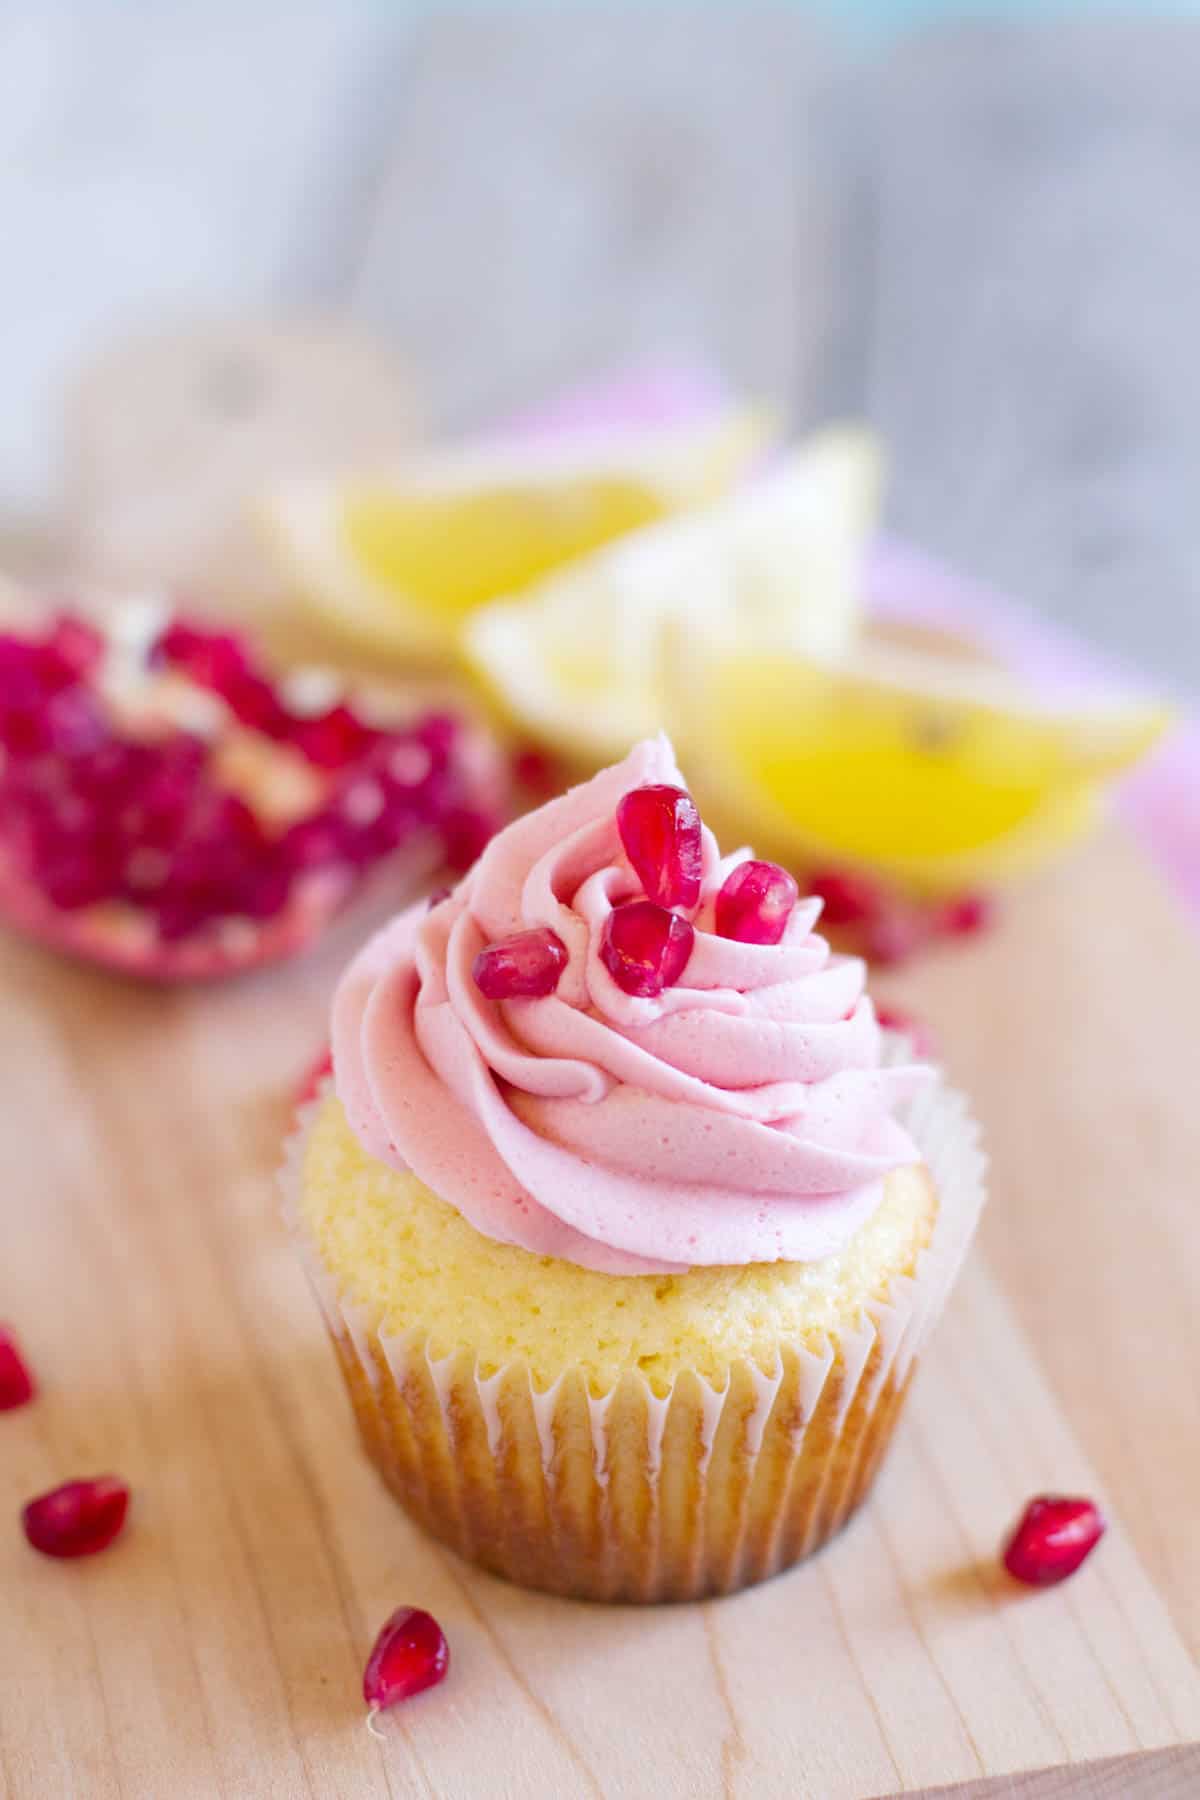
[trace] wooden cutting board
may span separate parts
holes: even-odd
[[[353,933],[343,930],[309,961],[206,993],[145,991],[0,941],[3,1207],[0,1313],[18,1325],[43,1384],[40,1401],[0,1425],[0,1792],[6,1800],[122,1796],[439,1796],[742,1796],[846,1800],[968,1783],[967,1793],[1185,1796],[1200,1791],[1200,1591],[1196,1176],[1200,1161],[1194,1026],[1200,1017],[1200,941],[1129,843],[1112,834],[1012,904],[998,931],[972,947],[938,953],[890,984],[939,1031],[952,1074],[973,1090],[994,1160],[993,1198],[983,1235],[925,1365],[877,1495],[845,1535],[810,1565],[729,1601],[662,1610],[601,1609],[523,1593],[465,1567],[406,1522],[359,1453],[330,1353],[278,1216],[272,1181],[291,1088],[321,1040],[329,992]],[[1038,1595],[1013,1589],[996,1567],[996,1543],[1027,1496],[1043,1488],[1102,1495],[1114,1514],[1109,1538],[1073,1583]],[[22,1500],[68,1476],[112,1469],[129,1478],[137,1499],[125,1539],[94,1563],[55,1565],[30,1552],[14,1522]],[[454,1658],[446,1684],[384,1718],[382,1743],[366,1733],[359,1676],[374,1630],[400,1602],[427,1605],[445,1625]]]

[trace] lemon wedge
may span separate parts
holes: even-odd
[[[1165,708],[1134,701],[1061,709],[1040,705],[1007,673],[934,653],[864,640],[849,656],[816,659],[785,645],[726,641],[687,645],[676,662],[671,700],[677,736],[722,816],[736,821],[739,835],[777,853],[867,863],[916,886],[930,888],[1001,880],[1019,873],[1075,838],[1093,818],[1106,780],[1126,769],[1154,743],[1170,719]]]
[[[759,409],[741,408],[686,428],[575,434],[541,442],[477,446],[407,463],[389,477],[330,483],[304,481],[280,487],[262,503],[262,521],[271,543],[300,594],[323,621],[374,650],[443,660],[453,654],[464,618],[488,599],[519,591],[560,566],[623,534],[719,495],[741,476],[772,435],[769,417]]]
[[[675,661],[675,637],[703,639],[720,629],[749,644],[769,633],[819,655],[837,655],[854,640],[860,624],[862,556],[877,512],[881,459],[873,436],[856,428],[838,426],[819,433],[785,457],[753,484],[701,508],[644,526],[551,575],[522,596],[493,603],[473,613],[464,630],[464,654],[505,713],[524,728],[579,761],[598,763],[618,758],[639,738],[670,722],[667,663]]]

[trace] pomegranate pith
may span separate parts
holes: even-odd
[[[1038,1586],[1054,1585],[1074,1573],[1094,1549],[1106,1530],[1106,1520],[1090,1499],[1045,1495],[1031,1499],[1004,1549],[1003,1562],[1010,1575],[1024,1584]]]
[[[695,930],[689,921],[648,900],[628,902],[613,909],[605,923],[600,946],[600,959],[618,986],[628,995],[654,998],[680,979],[692,952]]]
[[[726,879],[716,899],[715,920],[717,935],[730,940],[766,945],[780,943],[798,897],[798,884],[789,873],[774,863],[748,860],[734,869]]]
[[[485,997],[493,1000],[544,997],[555,991],[568,958],[566,947],[556,933],[547,928],[535,928],[515,934],[486,946],[475,956],[472,972],[475,983]]]
[[[30,1501],[22,1511],[23,1528],[28,1542],[41,1553],[57,1559],[72,1559],[97,1553],[112,1543],[124,1527],[130,1495],[127,1485],[117,1477],[105,1476],[71,1481]]]
[[[621,798],[616,814],[621,842],[648,899],[663,908],[694,908],[699,898],[702,870],[702,839],[700,815],[689,793],[669,784],[654,784],[632,790]]]
[[[0,1412],[17,1409],[32,1400],[36,1390],[32,1375],[22,1355],[14,1334],[7,1328],[0,1325]]]
[[[449,1665],[449,1648],[444,1634],[434,1618],[425,1610],[404,1606],[395,1610],[380,1631],[365,1667],[363,1682],[363,1696],[374,1713],[435,1685],[445,1678]]]

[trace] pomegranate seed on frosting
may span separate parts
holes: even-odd
[[[605,924],[600,945],[600,958],[618,986],[629,995],[654,998],[679,980],[692,952],[695,933],[691,922],[648,900],[630,902],[614,908]]]
[[[778,944],[783,936],[798,897],[798,886],[794,878],[777,864],[749,859],[735,868],[726,879],[716,899],[715,918],[717,935],[730,940],[767,945]]]
[[[737,941],[713,930],[718,894],[734,867],[704,831],[697,919],[645,897],[618,835],[617,818],[667,817],[671,839],[687,789],[667,739],[658,736],[635,745],[625,760],[509,824],[438,912],[417,901],[364,948],[339,987],[333,1019],[337,1089],[352,1128],[371,1155],[433,1187],[486,1237],[610,1274],[663,1274],[689,1267],[817,1259],[840,1252],[877,1206],[890,1171],[920,1161],[919,1150],[894,1112],[933,1078],[916,1064],[881,1067],[881,1035],[863,991],[866,970],[858,958],[837,956],[814,930],[817,903],[799,901],[777,944]],[[551,1004],[496,1008],[482,1004],[470,971],[483,946],[483,991],[488,991],[488,957],[515,932],[544,930],[551,923],[570,951]],[[777,928],[786,887],[773,872],[746,908],[755,928]]]
[[[1102,1538],[1107,1525],[1097,1506],[1089,1499],[1046,1495],[1031,1499],[1005,1548],[1002,1561],[1009,1574],[1026,1585],[1049,1586],[1066,1579],[1077,1570]]]
[[[13,1333],[0,1325],[0,1412],[18,1409],[33,1399],[35,1392],[35,1384]]]
[[[623,847],[648,899],[663,908],[694,908],[699,898],[702,872],[702,843],[700,815],[690,795],[682,788],[665,784],[652,784],[631,790],[621,799],[617,811],[618,829]]]
[[[449,1648],[444,1634],[434,1618],[425,1610],[404,1606],[395,1610],[382,1628],[371,1651],[364,1673],[363,1695],[373,1714],[437,1684],[444,1679],[449,1667]]]
[[[534,928],[494,942],[479,952],[474,961],[472,972],[476,984],[485,997],[495,1000],[542,997],[554,992],[567,961],[567,950],[561,939],[549,928]]]
[[[130,1495],[129,1487],[116,1476],[104,1476],[71,1481],[30,1501],[22,1511],[22,1524],[29,1544],[43,1554],[58,1559],[72,1559],[97,1553],[109,1546],[121,1532],[125,1523]]]

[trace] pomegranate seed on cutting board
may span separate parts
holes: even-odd
[[[108,1547],[121,1533],[126,1519],[130,1495],[129,1487],[116,1476],[72,1480],[30,1501],[22,1511],[22,1524],[29,1544],[43,1554],[58,1559],[72,1559],[94,1554]]]
[[[26,1404],[34,1398],[36,1386],[13,1333],[7,1327],[0,1327],[0,1412],[14,1410]]]
[[[440,1626],[426,1610],[403,1606],[393,1612],[379,1633],[366,1664],[363,1681],[363,1695],[371,1710],[370,1716],[439,1683],[444,1679],[449,1667],[449,1647]]]
[[[1094,1549],[1106,1530],[1106,1521],[1090,1499],[1045,1495],[1031,1499],[1007,1544],[1002,1558],[1007,1571],[1016,1579],[1028,1585],[1041,1586],[1055,1585],[1075,1572]]]

